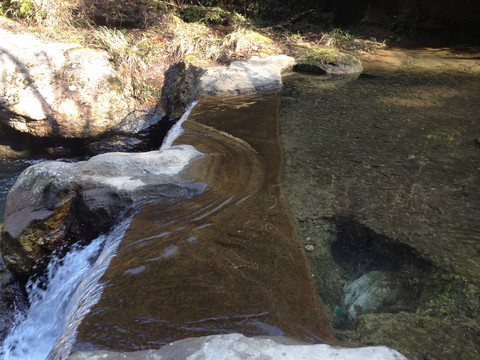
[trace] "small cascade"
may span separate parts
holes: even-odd
[[[30,308],[5,340],[3,345],[0,349],[0,355],[3,360],[58,360],[66,358],[70,350],[77,327],[89,310],[99,299],[103,286],[99,281],[116,251],[119,243],[130,223],[131,217],[120,223],[109,235],[101,235],[87,246],[74,248],[62,258],[53,258],[47,268],[46,281],[29,281],[27,288],[30,304]]]
[[[182,134],[183,130],[182,125],[188,118],[192,110],[198,102],[199,101],[194,101],[187,109],[180,119],[175,124],[169,131],[165,137],[159,150],[163,150],[169,148],[178,137]]]

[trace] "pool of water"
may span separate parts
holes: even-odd
[[[411,358],[470,359],[478,358],[480,339],[479,311],[480,267],[480,107],[480,61],[478,49],[437,48],[390,49],[364,59],[365,72],[357,78],[341,78],[295,74],[285,79],[280,106],[280,130],[283,155],[282,187],[312,266],[318,293],[335,318],[347,286],[372,270],[394,273],[397,298],[350,323],[337,320],[337,336],[342,339],[391,346]]]

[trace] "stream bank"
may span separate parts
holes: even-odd
[[[480,214],[480,154],[478,118],[480,111],[480,74],[479,49],[440,47],[432,48],[391,49],[363,59],[364,72],[357,80],[296,74],[286,78],[281,92],[280,130],[284,162],[282,181],[284,194],[311,264],[318,294],[328,308],[338,339],[361,344],[384,344],[401,352],[411,359],[478,359],[480,348],[480,302],[480,229],[478,225]]]

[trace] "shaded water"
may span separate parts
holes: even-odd
[[[145,205],[135,216],[119,247],[117,255],[112,261],[101,281],[108,283],[100,300],[81,324],[74,349],[79,350],[97,349],[132,350],[154,348],[181,338],[206,335],[239,332],[250,335],[286,335],[313,342],[330,340],[329,327],[317,302],[309,269],[286,212],[279,190],[278,180],[280,165],[277,123],[278,95],[266,94],[260,96],[204,99],[193,109],[189,118],[183,125],[184,131],[174,144],[191,144],[206,156],[197,161],[185,176],[195,181],[208,184],[205,193],[188,199],[170,199]]]
[[[8,192],[15,182],[16,179],[21,172],[28,166],[32,164],[32,161],[20,160],[0,159],[0,225],[3,221],[5,203]]]
[[[479,49],[446,48],[389,49],[365,60],[365,72],[356,79],[313,76],[296,74],[286,78],[281,93],[280,122],[284,161],[282,178],[286,196],[311,261],[318,293],[334,315],[342,301],[344,287],[370,271],[393,271],[399,296],[377,310],[378,314],[368,314],[349,324],[339,321],[338,338],[367,344],[384,344],[400,351],[412,359],[477,359],[480,355],[480,225],[480,72]]]

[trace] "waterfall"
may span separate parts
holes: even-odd
[[[30,280],[27,284],[27,290],[30,306],[25,315],[18,314],[17,323],[0,347],[0,356],[2,360],[59,360],[64,359],[68,356],[74,341],[77,328],[92,306],[97,303],[104,287],[99,281],[116,252],[118,245],[131,221],[131,217],[118,224],[108,235],[102,235],[84,247],[74,246],[63,258],[53,256],[47,268],[45,277],[35,281]],[[194,101],[187,109],[181,118],[169,131],[162,144],[161,149],[169,148],[175,140],[183,132],[182,123],[188,119],[191,111],[198,101]]]
[[[118,224],[108,235],[102,235],[83,248],[76,247],[62,258],[56,257],[52,258],[47,269],[45,282],[35,281],[29,281],[27,288],[30,303],[30,307],[25,315],[9,334],[0,350],[0,355],[3,360],[59,360],[67,357],[71,348],[77,328],[83,318],[98,300],[104,287],[99,281],[116,251],[119,243],[131,221],[131,217]]]
[[[183,132],[182,125],[188,118],[191,112],[191,111],[198,102],[199,101],[195,101],[191,104],[190,104],[185,112],[182,116],[169,131],[165,137],[160,148],[160,150],[166,149],[170,147],[173,143],[181,134]]]

